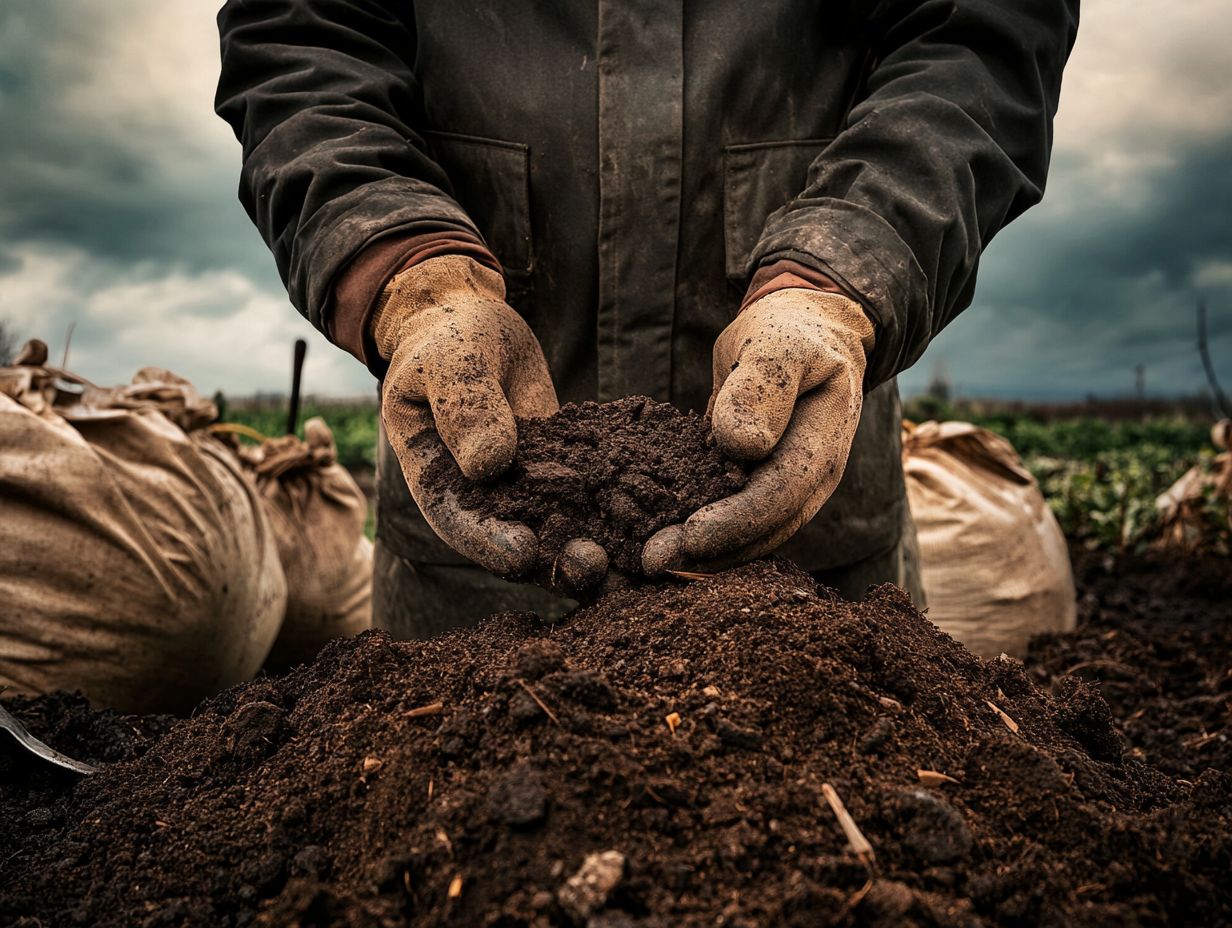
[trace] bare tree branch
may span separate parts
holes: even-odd
[[[1205,301],[1200,300],[1197,307],[1198,347],[1206,375],[1211,390],[1216,417],[1232,418],[1232,405],[1218,382],[1210,355],[1208,341],[1206,323],[1206,308]]]

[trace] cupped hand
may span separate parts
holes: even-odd
[[[432,529],[455,550],[500,576],[513,577],[529,571],[537,558],[537,539],[527,526],[480,515],[463,507],[432,465],[447,450],[466,478],[479,480],[496,476],[508,467],[517,450],[516,417],[550,416],[559,406],[542,349],[526,322],[506,303],[502,275],[465,256],[443,256],[420,263],[394,277],[371,324],[373,338],[382,357],[389,362],[381,390],[381,418],[412,495]]]
[[[665,528],[650,539],[643,550],[643,570],[651,576],[680,567],[724,567],[770,554],[817,514],[841,480],[860,419],[867,351],[872,347],[874,328],[861,306],[841,294],[792,287],[768,294],[746,308],[719,336],[713,350],[714,389],[710,403],[713,434],[721,450],[737,460],[755,464],[746,485],[734,495],[702,507],[683,523]]]
[[[560,408],[542,349],[526,322],[505,301],[504,282],[498,273],[465,256],[443,256],[426,261],[399,274],[390,284],[371,326],[375,343],[389,366],[382,385],[381,417],[411,493],[432,529],[452,548],[499,576],[514,578],[531,573],[538,560],[538,540],[529,526],[482,515],[462,506],[434,463],[447,451],[467,479],[482,480],[497,476],[509,466],[517,451],[517,419],[551,415]],[[565,545],[552,566],[550,588],[574,597],[600,585],[607,574],[608,556],[595,542],[576,538]]]

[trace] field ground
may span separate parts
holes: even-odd
[[[0,747],[0,925],[458,925],[621,928],[881,926],[1216,925],[1232,920],[1228,700],[1229,577],[1224,560],[1110,554],[1076,553],[1082,617],[1076,632],[1037,639],[1025,663],[977,660],[932,627],[888,586],[861,605],[836,603],[791,567],[764,562],[693,584],[672,585],[609,600],[551,628],[514,613],[425,642],[394,642],[380,632],[334,643],[310,666],[227,690],[181,721],[90,712],[80,698],[63,695],[10,701],[10,708],[48,742],[110,768],[85,783],[35,767]],[[840,799],[869,850],[851,851],[826,790]]]
[[[1225,549],[1172,553],[1153,545],[1154,497],[1189,467],[1212,459],[1206,424],[1183,416],[1108,419],[985,409],[959,415],[1009,436],[1040,481],[1072,542],[1080,621],[1072,633],[1036,637],[1024,661],[980,661],[933,627],[893,586],[876,588],[865,603],[842,603],[785,562],[759,562],[718,576],[614,594],[554,625],[511,612],[427,641],[396,642],[380,631],[329,644],[316,660],[283,676],[261,676],[204,702],[185,720],[94,711],[70,693],[6,702],[37,736],[107,770],[85,781],[39,766],[0,742],[0,925],[472,925],[574,928],[948,926],[1232,924],[1232,738],[1230,732],[1232,581]],[[372,406],[307,404],[335,427],[342,462],[370,477],[377,426]],[[268,434],[280,429],[282,410],[233,407],[229,416]]]

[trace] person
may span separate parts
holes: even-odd
[[[851,597],[883,579],[918,588],[910,575],[912,538],[900,460],[900,415],[895,378],[972,299],[979,256],[998,230],[1042,197],[1062,72],[1077,30],[1078,0],[886,0],[864,3],[714,0],[703,5],[632,0],[455,3],[442,0],[230,0],[219,13],[222,65],[216,105],[243,145],[241,200],[273,253],[292,301],[316,326],[380,377],[382,422],[374,599],[375,622],[402,636],[423,636],[500,609],[561,610],[543,590],[500,581],[533,558],[535,539],[528,527],[481,519],[430,479],[427,465],[444,446],[472,479],[499,474],[516,451],[516,417],[546,415],[566,401],[645,395],[711,414],[719,447],[754,466],[746,488],[651,538],[642,560],[648,574],[679,566],[731,563],[778,551]],[[579,567],[578,588],[601,579]]]

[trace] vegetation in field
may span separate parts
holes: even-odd
[[[931,418],[966,420],[1007,437],[1037,479],[1066,536],[1090,547],[1126,550],[1141,547],[1158,537],[1163,525],[1154,501],[1195,465],[1209,472],[1217,454],[1210,441],[1210,423],[1177,416],[1116,421],[1089,415],[1048,420],[1021,411],[975,410],[923,397],[904,405],[905,417],[920,420]],[[1227,507],[1212,497],[1200,510],[1213,537],[1228,538]]]
[[[1140,547],[1159,536],[1162,526],[1160,513],[1155,504],[1156,499],[1195,465],[1209,471],[1215,456],[1213,450],[1203,450],[1179,456],[1174,449],[1164,445],[1144,444],[1132,449],[1120,449],[1099,453],[1084,459],[1068,459],[1038,455],[1025,457],[1025,463],[1039,481],[1044,494],[1067,536],[1091,546],[1123,550]],[[1201,510],[1203,518],[1211,520],[1216,533],[1227,536],[1226,513],[1221,520],[1218,502],[1212,497]],[[1217,527],[1220,521],[1224,522],[1222,532]]]
[[[301,409],[299,435],[303,438],[302,423],[315,415],[323,418],[333,433],[340,463],[351,470],[375,470],[378,433],[376,403],[357,403],[316,402],[308,398]],[[281,434],[285,431],[287,414],[285,400],[264,402],[248,401],[227,403],[224,410],[223,421],[243,424],[269,437]]]

